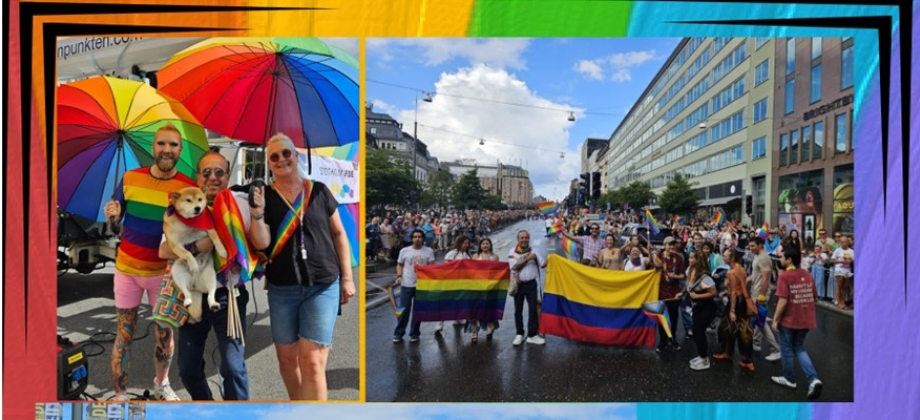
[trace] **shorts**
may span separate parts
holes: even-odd
[[[299,337],[327,347],[331,346],[336,318],[339,310],[340,296],[339,279],[332,283],[310,286],[284,286],[268,285],[269,314],[273,343],[286,345],[296,343]]]
[[[139,307],[146,290],[147,297],[147,303],[153,308],[159,295],[164,275],[146,276],[139,276],[127,274],[116,269],[114,276],[114,286],[115,306],[119,309],[130,309]]]

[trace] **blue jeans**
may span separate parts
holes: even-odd
[[[693,326],[692,315],[686,311],[687,306],[682,299],[679,303],[679,309],[682,322],[684,327],[685,335],[691,333]],[[686,280],[679,280],[678,284],[682,292],[686,289]],[[676,324],[672,326],[672,334],[676,337],[677,326]]]
[[[399,316],[396,328],[394,331],[394,337],[400,338],[406,333],[406,329],[409,324],[409,320],[412,312],[412,306],[416,292],[416,288],[414,287],[401,286],[400,297],[400,306],[404,307],[402,314]],[[411,323],[410,338],[416,338],[420,337],[420,328],[421,322],[414,319],[414,316]]]
[[[212,329],[217,339],[220,353],[220,374],[223,380],[223,400],[249,400],[249,384],[244,355],[245,348],[239,339],[231,339],[227,334],[228,313],[227,308],[228,289],[218,288],[215,297],[221,308],[215,313],[205,307],[202,312],[202,319],[194,324],[186,322],[178,331],[177,353],[180,379],[193,400],[214,400],[205,373],[205,360],[204,353],[209,333]],[[244,288],[239,288],[240,295],[236,298],[240,312],[240,318],[243,322],[243,330],[245,335],[246,306],[249,300],[249,292]]]
[[[797,357],[800,365],[807,378],[809,384],[815,379],[817,379],[817,374],[808,354],[804,348],[804,343],[808,330],[806,329],[792,329],[784,327],[780,325],[778,333],[781,352],[781,359],[783,372],[783,376],[790,382],[795,383],[794,362],[794,357]]]

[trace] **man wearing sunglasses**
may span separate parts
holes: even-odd
[[[600,237],[600,226],[596,223],[591,223],[589,229],[590,235],[575,236],[564,230],[562,232],[566,237],[582,246],[583,252],[581,263],[593,267],[599,267],[600,263],[599,259],[600,251],[605,247],[605,238]]]
[[[245,348],[241,340],[229,337],[227,329],[228,323],[228,289],[222,286],[217,289],[215,297],[221,307],[215,312],[208,310],[202,311],[201,320],[195,323],[187,322],[178,329],[178,361],[180,378],[193,400],[214,400],[204,369],[206,344],[209,333],[213,330],[218,342],[218,348],[220,352],[220,364],[219,369],[222,380],[223,400],[249,400],[248,373],[245,364]],[[211,204],[217,195],[228,188],[229,178],[229,163],[221,154],[212,151],[205,154],[198,163],[197,174],[197,184],[205,193]],[[239,192],[234,194],[247,234],[251,223],[250,208],[247,194]],[[244,285],[236,289],[236,300],[241,321],[246,319],[246,310],[249,300],[249,294]],[[235,264],[217,275],[223,284],[237,284],[240,274],[240,266]],[[213,244],[207,236],[192,244],[190,251],[194,253],[212,252]],[[165,243],[165,237],[159,252],[161,258],[172,260],[177,258]],[[263,212],[264,203],[257,197],[257,212]],[[244,335],[246,326],[243,321],[243,329]]]

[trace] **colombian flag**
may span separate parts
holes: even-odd
[[[510,279],[510,268],[508,262],[484,261],[466,259],[452,261],[445,264],[435,265],[417,266],[418,279],[414,313],[415,319],[423,322],[467,319],[486,320],[502,320]]]
[[[556,213],[558,209],[558,205],[554,202],[550,201],[551,202],[544,202],[537,204],[537,208],[546,216]]]
[[[660,274],[653,270],[630,272],[605,270],[581,265],[554,255],[549,255],[539,332],[573,340],[613,346],[654,346],[656,338],[656,323],[645,314],[643,303],[657,300]]]

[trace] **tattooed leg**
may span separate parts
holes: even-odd
[[[130,309],[116,309],[117,319],[117,330],[112,352],[111,367],[113,377],[114,387],[116,395],[127,392],[128,374],[130,363],[130,351],[131,341],[133,340],[137,322],[138,308],[132,308]]]
[[[174,353],[174,345],[173,332],[172,328],[167,327],[165,328],[157,324],[156,331],[156,346],[154,356],[154,362],[157,382],[162,383],[167,377]]]

